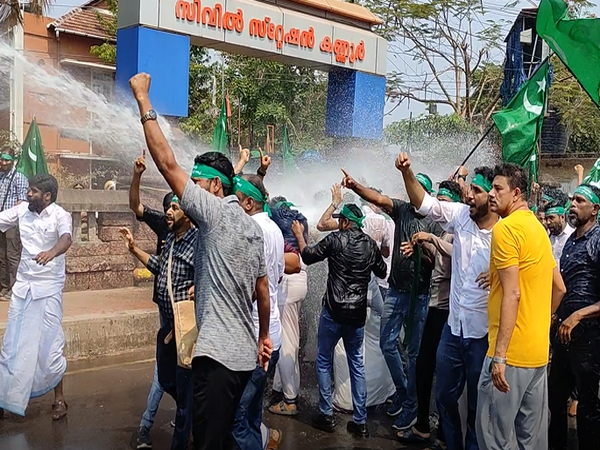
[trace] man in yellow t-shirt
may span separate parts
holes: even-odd
[[[492,230],[490,269],[490,292],[488,304],[489,332],[489,349],[483,366],[478,389],[477,435],[479,448],[489,450],[512,448],[515,437],[521,450],[548,450],[548,411],[546,366],[548,362],[551,315],[564,295],[565,289],[555,263],[549,239],[543,227],[528,207],[526,198],[528,187],[527,176],[523,169],[513,164],[504,164],[496,167],[493,188],[489,195],[491,209],[503,218]]]

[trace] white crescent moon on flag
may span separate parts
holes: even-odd
[[[535,106],[531,104],[528,98],[528,90],[524,95],[523,104],[524,102],[524,108],[529,112],[536,115],[540,115],[543,109],[543,105],[535,105]]]
[[[29,147],[28,152],[28,154],[32,161],[37,162],[37,155],[36,155],[30,151],[32,150]]]

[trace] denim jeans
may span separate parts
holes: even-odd
[[[346,352],[350,374],[353,405],[353,419],[356,424],[365,424],[367,419],[366,401],[367,395],[362,346],[364,338],[364,326],[360,327],[340,324],[334,321],[325,306],[321,312],[318,330],[317,354],[316,365],[319,390],[319,406],[320,412],[326,415],[333,415],[332,387],[332,378],[334,350],[338,341],[342,338]]]
[[[448,450],[478,450],[475,426],[475,422],[477,410],[477,398],[478,386],[483,364],[488,348],[488,336],[476,339],[453,335],[447,323],[443,330],[437,353],[436,402],[441,417]],[[464,390],[466,382],[467,388],[468,411],[467,416],[467,430],[464,444],[458,405],[458,401]]]
[[[261,429],[264,392],[269,373],[273,372],[279,359],[279,349],[273,351],[269,363],[268,371],[266,373],[263,368],[257,366],[254,370],[245,388],[235,414],[235,420],[232,432],[234,439],[239,450],[263,450],[263,443]]]
[[[387,292],[384,305],[384,310],[380,327],[380,346],[396,388],[397,394],[402,401],[402,407],[404,411],[417,414],[416,363],[427,313],[429,298],[426,294],[417,295],[412,324],[407,323],[410,310],[410,292],[399,292],[391,288]],[[410,333],[410,338],[406,345],[399,343],[400,331],[404,327],[405,336]],[[399,349],[401,347],[404,357],[404,362]]]
[[[154,423],[154,419],[159,407],[160,402],[164,393],[164,391],[160,384],[158,380],[158,366],[159,365],[155,364],[154,371],[154,375],[147,401],[147,406],[144,412],[140,423],[140,427],[146,427],[149,429],[151,429]]]

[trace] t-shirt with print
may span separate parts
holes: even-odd
[[[490,292],[488,304],[489,328],[489,342],[488,357],[494,357],[499,324],[503,292],[497,270],[518,266],[519,272],[520,298],[516,323],[507,351],[507,364],[515,367],[530,368],[543,367],[548,363],[553,274],[556,265],[553,255],[550,241],[543,227],[531,211],[517,210],[496,224],[492,231],[490,266]]]
[[[181,201],[181,206],[187,216],[197,224],[199,230],[196,247],[195,262],[195,287],[196,317],[199,334],[194,353],[194,357],[207,356],[233,371],[252,371],[257,365],[257,344],[252,316],[252,303],[257,279],[267,275],[263,243],[263,234],[259,225],[242,210],[235,194],[222,199],[208,193],[190,180],[186,186]]]
[[[403,242],[410,242],[414,234],[420,231],[424,231],[437,236],[442,236],[443,232],[442,228],[436,223],[429,218],[418,214],[410,203],[397,199],[392,199],[393,207],[390,216],[393,220],[395,224],[394,241],[392,259],[392,267],[391,274],[388,281],[391,288],[395,289],[400,292],[411,292],[415,265],[413,257],[406,257],[402,251],[401,246]],[[429,292],[431,276],[433,268],[433,262],[427,264],[424,257],[421,264],[421,271],[419,279],[419,294],[426,294]]]

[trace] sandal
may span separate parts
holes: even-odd
[[[273,405],[269,408],[269,412],[279,415],[288,416],[294,416],[298,414],[298,410],[296,404],[288,404],[282,401],[277,404]]]
[[[406,443],[424,443],[429,442],[430,437],[430,433],[423,433],[423,435],[417,433],[414,427],[404,431],[399,431],[396,433],[397,437],[401,442]],[[427,434],[427,437],[423,436]]]
[[[52,404],[52,409],[54,412],[52,416],[52,421],[57,421],[61,420],[67,416],[68,408],[66,401],[62,400],[63,401],[59,401]]]
[[[270,430],[269,428],[269,439],[267,447],[267,450],[276,450],[278,449],[282,439],[282,432],[279,430],[271,428]]]

